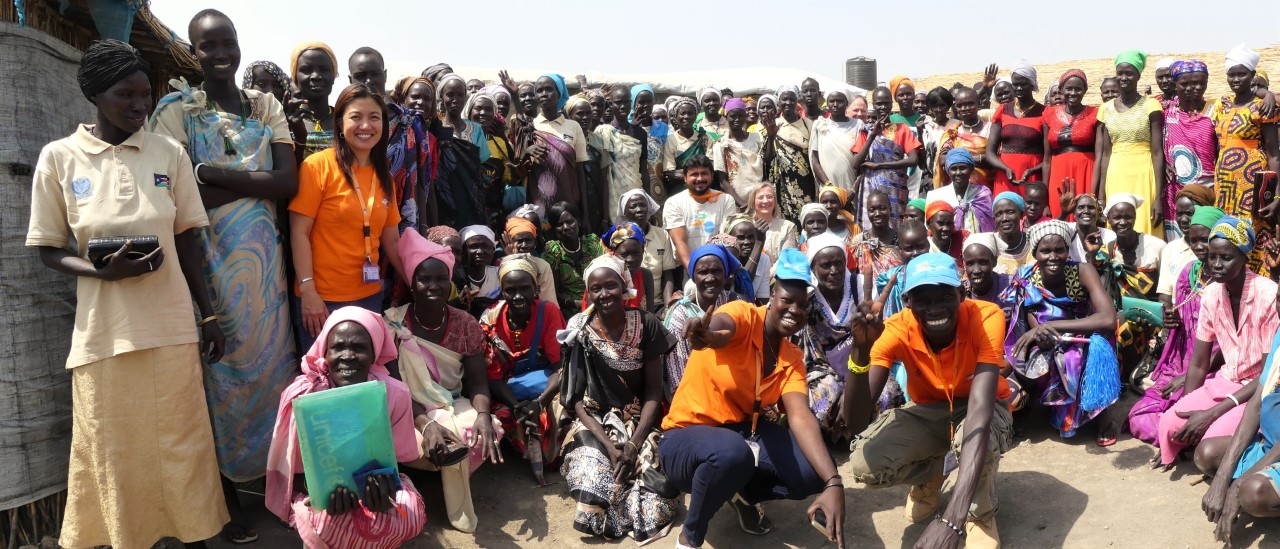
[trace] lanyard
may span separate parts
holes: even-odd
[[[958,347],[953,352],[954,363],[953,370],[953,374],[947,383],[944,393],[948,401],[949,407],[949,423],[950,437],[949,442],[954,442],[955,431],[954,412],[954,398],[956,386],[956,380],[959,376],[959,348],[958,350],[959,341],[952,344]],[[933,369],[935,374],[939,381],[942,381],[942,366],[939,360],[941,354],[935,354],[930,351],[929,355],[933,360]]]
[[[371,193],[367,205],[363,196],[360,184],[357,178],[353,175],[353,181],[356,195],[361,208],[363,220],[363,232],[367,263],[372,264],[372,243],[371,234],[370,211],[373,206],[373,201],[376,193]]]
[[[762,401],[761,396],[762,392],[761,385],[765,358],[764,349],[761,349],[759,364],[755,370],[754,399],[752,410],[751,435],[754,437],[757,429],[758,419],[762,411]],[[778,351],[775,349],[775,370],[777,369]],[[767,334],[762,334],[762,338],[766,346],[768,342]]]

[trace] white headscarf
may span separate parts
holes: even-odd
[[[803,206],[798,220],[803,224],[804,220],[810,213],[819,212],[823,213],[824,216],[829,216],[829,212],[827,211],[826,207],[821,204],[815,203],[810,203]]]
[[[1174,59],[1167,57],[1161,59],[1155,64],[1155,69],[1158,70],[1171,68],[1172,64],[1176,61]]]
[[[613,255],[606,254],[597,257],[588,264],[583,273],[583,280],[585,284],[592,273],[599,269],[608,269],[618,274],[624,282],[626,290],[624,298],[629,299],[635,298],[638,294],[635,288],[632,280],[631,273],[626,270],[625,263],[619,258]]]
[[[714,94],[718,97],[721,97],[720,91],[718,89],[711,87],[706,87],[699,91],[697,97],[697,101],[699,109],[701,110],[702,103],[707,94]]]
[[[1026,59],[1022,59],[1013,67],[1012,74],[1016,75],[1020,75],[1028,79],[1031,83],[1033,91],[1039,91],[1036,68]]]
[[[456,73],[449,73],[440,77],[437,85],[436,83],[436,101],[438,102],[443,100],[444,89],[446,84],[452,80],[456,80],[463,83],[465,87],[466,80]]]
[[[496,245],[496,236],[493,230],[486,226],[482,225],[473,225],[462,228],[459,235],[463,242],[464,243],[472,237],[477,236],[482,236],[486,238],[492,243]]]
[[[463,107],[461,115],[463,119],[469,120],[475,104],[481,99],[488,99],[493,103],[495,111],[497,106],[496,97],[490,93],[485,91],[483,89],[469,95]]]
[[[516,217],[523,217],[528,214],[532,213],[538,216],[539,220],[545,220],[546,218],[543,207],[539,205],[529,204],[525,204],[510,213],[506,218],[509,219]]]
[[[1249,49],[1243,42],[1232,49],[1225,55],[1226,69],[1229,70],[1234,66],[1241,65],[1251,71],[1255,71],[1260,60],[1260,56],[1256,51]]]
[[[623,194],[619,199],[617,214],[619,219],[626,219],[625,210],[627,204],[631,198],[638,195],[643,196],[647,199],[648,205],[648,215],[653,216],[660,208],[659,204],[642,189],[633,189]]]
[[[845,240],[834,234],[828,231],[810,238],[806,242],[806,254],[811,265],[818,253],[824,249],[831,248],[845,249]]]
[[[1139,208],[1145,203],[1145,199],[1137,195],[1126,193],[1116,193],[1108,196],[1107,203],[1104,210],[1104,215],[1108,215],[1113,207],[1118,204],[1124,203],[1131,204],[1136,211]]]
[[[989,249],[994,257],[999,257],[999,253],[996,238],[996,233],[992,232],[987,232],[983,233],[973,233],[964,240],[962,250],[968,249],[971,245],[979,245]]]
[[[765,100],[769,100],[772,104],[775,109],[779,108],[779,102],[777,96],[772,94],[763,94],[756,100],[757,110]]]
[[[800,87],[790,84],[784,84],[779,86],[775,92],[775,95],[779,97],[785,92],[791,92],[795,94],[799,99],[800,93]]]

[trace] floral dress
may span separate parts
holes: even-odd
[[[557,283],[557,295],[562,313],[566,315],[576,314],[582,310],[581,304],[585,291],[585,283],[581,274],[586,266],[594,259],[606,253],[599,238],[589,234],[580,237],[580,252],[576,254],[577,258],[566,250],[562,242],[555,240],[548,241],[543,252],[542,257],[550,266]]]

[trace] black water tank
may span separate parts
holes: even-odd
[[[853,86],[866,90],[870,90],[876,87],[877,83],[877,63],[875,59],[866,57],[855,57],[847,60],[845,66],[845,82]]]

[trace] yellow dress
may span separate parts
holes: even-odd
[[[1163,239],[1163,224],[1152,224],[1150,207],[1154,200],[1159,200],[1157,182],[1151,155],[1151,141],[1150,114],[1162,112],[1159,101],[1143,96],[1137,103],[1124,112],[1116,111],[1115,104],[1118,98],[1102,105],[1098,112],[1098,121],[1106,125],[1111,141],[1111,152],[1106,174],[1106,194],[1129,193],[1142,197],[1146,202],[1136,211],[1135,230]]]

